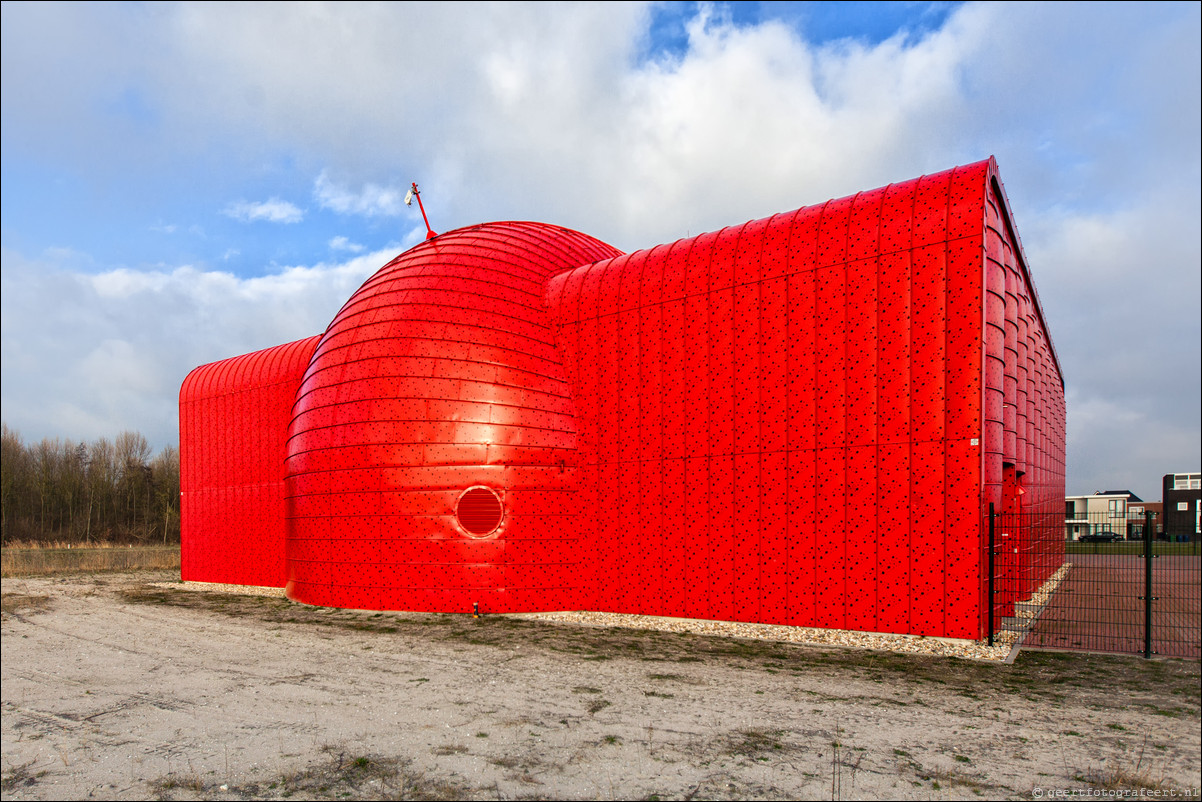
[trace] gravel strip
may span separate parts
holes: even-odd
[[[625,628],[726,637],[736,637],[813,645],[836,646],[885,651],[926,654],[994,662],[1005,662],[1030,625],[1072,567],[1066,563],[1016,612],[1025,625],[1020,632],[1004,631],[995,633],[995,645],[991,648],[986,642],[885,633],[875,633],[766,624],[581,611],[510,614],[516,618],[588,626]],[[285,597],[284,588],[198,582],[162,582],[154,586],[177,590],[217,592],[270,597]]]
[[[156,587],[178,590],[215,592],[254,596],[276,597],[285,598],[285,589],[281,588],[187,581],[185,582],[169,582],[151,583]]]
[[[640,615],[576,611],[571,612],[514,614],[518,618],[592,626],[620,627],[671,632],[746,638],[813,645],[838,646],[885,651],[917,653],[999,662],[1004,662],[1012,651],[1009,644],[990,647],[983,642],[883,633],[874,633],[765,624],[661,617]]]
[[[995,633],[993,647],[989,646],[986,640],[977,641],[885,633],[874,633],[777,625],[578,611],[570,612],[518,614],[514,617],[592,626],[611,626],[662,631],[749,638],[815,645],[831,645],[885,651],[928,654],[994,662],[1007,662],[1016,643],[1020,643],[1027,631],[1071,569],[1072,565],[1065,563],[1027,600],[1016,605],[1016,615],[1020,621],[1021,631],[1000,631]]]

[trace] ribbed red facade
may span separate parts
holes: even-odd
[[[986,506],[1058,516],[1063,495],[1065,407],[1060,372],[993,160],[625,255],[578,232],[532,223],[489,223],[440,235],[399,256],[366,282],[330,324],[279,411],[286,446],[267,438],[246,452],[286,467],[286,583],[290,598],[322,605],[435,611],[585,609],[973,638],[982,628],[982,511]],[[1014,533],[1014,563],[1039,582],[1056,567],[1054,526]],[[185,455],[217,447],[194,422],[180,436]],[[213,540],[213,522],[186,511],[184,539]],[[185,492],[207,493],[185,472]]]
[[[284,552],[285,524],[283,458],[292,404],[319,337],[313,337],[199,367],[186,376],[180,391],[181,489],[181,577],[185,580],[281,587],[286,583]]]

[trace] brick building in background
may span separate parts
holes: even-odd
[[[1187,539],[1198,540],[1202,529],[1200,514],[1200,500],[1202,500],[1202,472],[1166,474],[1162,480],[1162,492],[1164,523],[1164,534],[1171,540]]]

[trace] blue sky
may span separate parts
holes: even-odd
[[[1199,4],[744,3],[734,4],[87,4],[5,3],[2,11],[1,235],[3,420],[30,441],[46,437],[89,439],[137,428],[159,446],[176,442],[176,392],[193,366],[319,332],[361,280],[424,233],[418,213],[400,203],[409,181],[419,181],[436,231],[492,219],[532,219],[568,225],[630,250],[996,155],[1066,376],[1069,404],[1069,493],[1126,487],[1155,500],[1162,473],[1197,469],[1202,461],[1200,83]]]

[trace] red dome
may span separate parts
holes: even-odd
[[[398,256],[363,284],[339,312],[320,341],[295,399],[286,455],[288,597],[302,602],[343,607],[444,611],[525,609],[567,603],[583,580],[573,523],[577,425],[570,387],[544,307],[545,280],[561,271],[618,255],[620,251],[583,234],[543,223],[489,223],[442,234]]]

